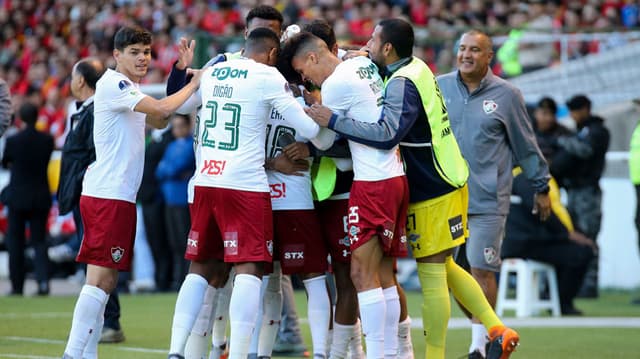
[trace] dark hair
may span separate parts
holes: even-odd
[[[35,126],[38,116],[38,109],[33,103],[29,102],[24,102],[19,109],[18,113],[20,118],[23,122],[29,126]]]
[[[281,49],[276,65],[276,67],[278,70],[285,78],[288,82],[296,84],[302,84],[302,76],[295,70],[291,64],[291,62],[295,54],[291,52],[293,50],[285,44]]]
[[[317,41],[322,41],[322,40],[310,32],[303,31],[299,33],[288,39],[284,46],[283,52],[288,53],[292,58],[296,56],[303,48],[317,44]]]
[[[326,20],[322,19],[317,19],[304,26],[302,30],[311,33],[324,41],[327,45],[330,51],[337,42],[334,30],[330,24]]]
[[[378,24],[382,29],[380,36],[382,44],[391,43],[397,54],[401,58],[409,57],[413,54],[414,38],[414,32],[411,24],[404,20],[396,18],[394,19],[387,19],[383,20]]]
[[[99,79],[105,71],[104,66],[96,59],[84,59],[77,63],[75,67],[75,71],[83,77],[88,87],[94,90],[96,89],[96,84]]]
[[[150,32],[140,27],[123,27],[118,30],[114,37],[114,45],[115,49],[122,51],[128,46],[135,44],[141,43],[145,45],[150,45],[152,42],[152,36]]]
[[[276,48],[280,51],[280,43],[278,35],[269,28],[260,27],[253,30],[249,33],[245,42],[245,52],[251,52],[255,53],[266,52],[270,51],[272,48]]]
[[[259,5],[250,10],[246,17],[245,22],[247,27],[252,19],[257,18],[268,20],[276,20],[282,25],[284,20],[282,14],[275,8],[271,6],[265,5]]]
[[[547,110],[554,114],[558,113],[557,112],[557,105],[555,101],[551,98],[549,97],[544,97],[538,102],[537,107],[538,108]]]
[[[577,95],[573,97],[572,97],[566,104],[570,111],[578,110],[586,108],[591,109],[591,102],[587,96],[583,95]]]

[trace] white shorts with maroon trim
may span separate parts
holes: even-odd
[[[80,199],[80,208],[84,229],[84,236],[76,261],[108,268],[116,269],[120,271],[130,271],[131,267],[136,228],[136,208],[134,203],[120,200],[98,198],[82,195]]]
[[[196,186],[194,190],[194,202],[190,204],[191,222],[191,228],[187,241],[186,260],[201,261],[211,259],[220,259],[230,263],[239,262],[271,262],[273,253],[273,231],[271,202],[269,192],[256,192],[210,187]]]
[[[348,219],[351,251],[355,251],[359,247],[368,241],[374,236],[378,237],[385,255],[393,257],[405,257],[408,252],[406,240],[406,222],[408,206],[408,185],[405,175],[379,181],[354,181],[350,193]]]

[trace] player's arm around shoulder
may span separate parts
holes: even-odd
[[[179,91],[172,95],[159,100],[156,99],[150,96],[146,96],[135,106],[134,111],[144,113],[146,114],[146,122],[151,126],[157,128],[163,128],[167,126],[169,116],[177,110],[199,87],[201,77],[203,70],[199,70],[189,69],[188,72],[194,75],[189,83]]]

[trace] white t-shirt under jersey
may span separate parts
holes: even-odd
[[[121,73],[108,69],[96,84],[96,90],[94,98],[94,124],[93,133],[96,155],[96,161],[89,165],[84,177],[82,194],[93,197],[120,200],[135,203],[136,197],[142,178],[144,162],[145,140],[145,114],[132,111],[135,107],[146,95],[140,92],[138,85]]]
[[[264,168],[266,125],[272,107],[290,121],[300,135],[307,138],[316,137],[320,130],[319,126],[305,114],[301,106],[291,94],[285,79],[275,68],[244,58],[240,58],[217,64],[205,70],[202,76],[200,88],[202,106],[195,135],[196,141],[196,169],[193,183],[197,186],[216,187],[258,192],[270,192]]]
[[[367,57],[357,57],[341,62],[332,73],[322,84],[321,91],[323,105],[342,116],[365,122],[376,122],[379,118],[382,110],[383,82],[378,73],[377,68]],[[377,181],[404,175],[404,169],[397,144],[390,150],[383,150],[357,143],[349,140],[349,145],[353,162],[354,180],[365,181]]]
[[[272,210],[306,210],[314,208],[311,187],[311,179],[309,170],[301,172],[303,176],[289,175],[273,170],[267,172],[271,195]],[[278,144],[278,138],[281,134],[286,133],[292,134],[297,142],[308,142],[307,138],[300,136],[295,127],[289,124],[296,121],[286,121],[274,108],[270,113],[267,125],[266,138],[266,154],[267,158],[273,158],[281,153],[282,149]]]

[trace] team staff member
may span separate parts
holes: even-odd
[[[457,54],[457,70],[437,78],[448,109],[452,128],[461,150],[469,165],[469,239],[467,243],[466,254],[474,278],[478,281],[491,305],[495,306],[497,291],[495,274],[500,268],[500,248],[504,234],[506,218],[509,209],[512,181],[512,169],[516,163],[521,167],[526,178],[530,180],[536,193],[533,210],[544,220],[550,215],[549,189],[548,182],[550,178],[547,164],[538,147],[528,114],[520,91],[491,72],[489,65],[493,56],[491,39],[485,34],[474,29],[462,35]],[[487,335],[484,327],[474,318],[471,352],[478,350],[483,354]]]
[[[432,74],[424,62],[412,57],[413,39],[413,29],[409,23],[398,19],[389,19],[379,23],[367,45],[370,55],[386,75],[390,77],[386,85],[383,111],[379,121],[372,123],[365,123],[332,114],[320,106],[313,106],[309,113],[317,121],[352,140],[381,148],[388,148],[399,143],[406,166],[410,195],[409,224],[409,240],[418,264],[419,275],[423,291],[423,320],[427,335],[427,353],[430,357],[443,358],[447,325],[450,314],[448,287],[473,313],[477,313],[492,332],[493,340],[503,336],[504,350],[512,350],[518,340],[517,333],[505,327],[489,306],[476,282],[452,260],[453,249],[465,241],[467,191],[465,186],[468,170],[449,127],[446,109]]]
[[[71,330],[63,358],[77,359],[97,356],[82,356],[91,335],[100,333],[103,325],[105,306],[109,295],[117,285],[118,271],[129,271],[131,267],[133,245],[135,236],[136,216],[135,199],[141,181],[144,158],[144,135],[145,123],[157,128],[166,127],[169,117],[199,86],[200,72],[196,71],[191,83],[177,93],[161,100],[157,100],[140,92],[138,84],[146,74],[151,57],[152,35],[141,27],[123,27],[115,34],[113,55],[116,62],[116,70],[109,70],[97,81],[94,102],[94,114],[95,120],[93,132],[97,160],[89,166],[85,174],[80,206],[85,232],[77,261],[87,263],[86,283],[82,289],[75,307]]]

